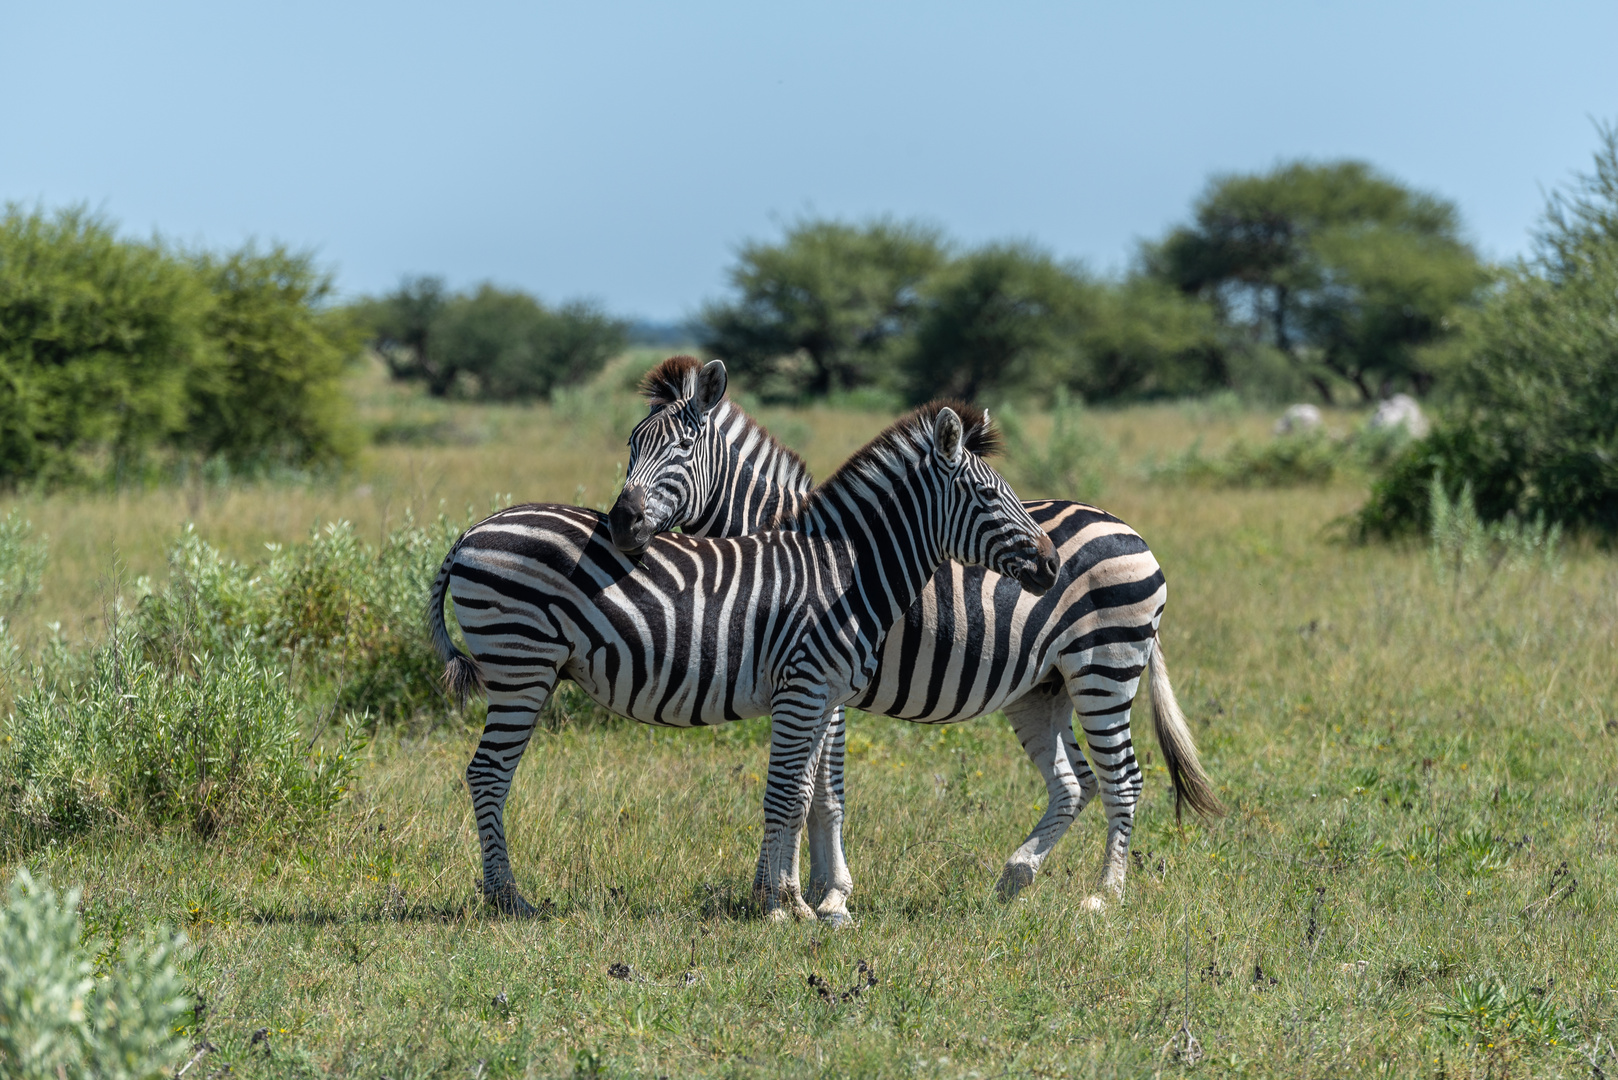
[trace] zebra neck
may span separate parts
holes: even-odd
[[[710,457],[717,464],[692,524],[684,529],[690,534],[710,537],[747,535],[770,528],[780,516],[795,514],[813,486],[801,463],[729,402],[724,403],[711,437],[718,441]]]
[[[837,490],[822,489],[802,512],[793,527],[811,537],[832,541],[848,550],[850,579],[845,586],[845,599],[861,622],[885,631],[909,609],[946,558],[930,524],[928,510],[913,487],[854,490],[846,485],[836,485]]]

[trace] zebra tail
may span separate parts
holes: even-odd
[[[446,557],[431,588],[427,613],[433,648],[446,664],[443,677],[446,688],[455,698],[459,706],[464,708],[468,696],[474,692],[483,692],[485,688],[484,676],[477,662],[458,648],[449,634],[444,614],[446,597],[451,570],[459,545],[458,541]]]
[[[1223,816],[1226,811],[1216,794],[1211,780],[1202,767],[1192,734],[1171,686],[1160,638],[1155,641],[1150,663],[1151,695],[1156,736],[1166,761],[1176,794],[1176,816],[1179,820],[1183,804],[1189,804],[1194,811],[1205,818]]]

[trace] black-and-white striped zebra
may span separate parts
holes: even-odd
[[[460,695],[481,683],[490,698],[485,732],[466,772],[481,837],[485,893],[509,910],[531,911],[514,886],[504,833],[503,810],[511,779],[541,709],[559,677],[568,677],[609,710],[653,725],[690,726],[772,715],[764,836],[754,888],[767,915],[814,917],[798,890],[797,847],[819,772],[828,714],[866,689],[888,630],[946,558],[985,563],[1037,593],[1056,579],[1054,546],[980,454],[994,439],[981,412],[934,405],[911,414],[877,437],[804,502],[786,530],[722,540],[663,535],[651,539],[632,561],[612,545],[603,515],[574,507],[531,505],[505,509],[467,530],[447,555],[432,589],[428,614],[435,647],[446,662],[446,682]],[[443,614],[446,594],[452,597],[471,657],[454,647]]]
[[[1071,822],[1099,790],[1109,829],[1097,891],[1085,901],[1094,910],[1122,893],[1134,813],[1143,778],[1132,747],[1130,712],[1142,673],[1150,672],[1156,733],[1177,795],[1201,814],[1222,812],[1170,685],[1157,632],[1167,595],[1163,573],[1143,540],[1124,523],[1090,505],[1045,500],[1023,504],[1058,545],[1058,585],[1037,599],[981,567],[945,564],[886,638],[877,675],[849,707],[923,723],[950,723],[1002,709],[1046,783],[1050,800],[1042,819],[1006,863],[997,888],[1008,899],[1028,883]],[[619,548],[634,551],[661,530],[679,527],[702,536],[735,536],[770,527],[772,507],[792,508],[812,485],[803,464],[725,397],[726,376],[722,362],[675,356],[652,371],[642,385],[652,407],[630,436],[630,461],[623,491],[609,516]],[[841,849],[841,745],[829,745],[829,789],[809,820],[810,894],[829,886],[841,897],[851,887]],[[1089,749],[1088,761],[1074,738],[1070,714],[1077,709]],[[838,717],[831,737],[843,733]]]

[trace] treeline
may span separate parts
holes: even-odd
[[[0,223],[0,483],[137,482],[182,462],[219,459],[240,470],[272,465],[306,466],[345,459],[358,443],[340,380],[345,366],[364,338],[350,315],[331,306],[332,281],[304,254],[252,245],[224,254],[181,250],[161,242],[122,240],[105,220],[78,208],[46,214],[9,204]]]
[[[505,401],[545,399],[553,389],[587,380],[627,344],[628,322],[605,315],[596,305],[580,301],[550,309],[531,295],[485,283],[470,293],[450,293],[440,277],[406,277],[397,289],[383,297],[361,301],[353,309],[360,323],[368,329],[371,347],[385,360],[394,378],[421,382],[433,396]]]
[[[744,244],[729,275],[733,296],[704,307],[697,325],[701,344],[766,399],[795,400],[873,387],[917,402],[936,395],[1052,397],[1059,388],[1097,402],[1235,389],[1258,399],[1374,400],[1400,389],[1424,393],[1443,377],[1452,358],[1444,347],[1491,277],[1465,239],[1454,204],[1400,184],[1359,162],[1297,163],[1258,175],[1216,177],[1199,198],[1188,223],[1141,247],[1132,270],[1122,277],[1102,277],[1026,242],[963,249],[932,227],[887,219],[863,224],[806,219],[788,228],[781,241]]]

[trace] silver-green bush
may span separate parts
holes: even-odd
[[[0,615],[13,611],[40,591],[48,556],[46,544],[33,538],[31,523],[13,509],[0,522]]]
[[[282,673],[262,663],[245,645],[223,654],[194,653],[188,672],[157,663],[136,653],[129,630],[115,625],[108,641],[91,654],[87,674],[60,680],[43,677],[17,702],[5,725],[5,741],[0,751],[0,787],[11,810],[32,827],[48,832],[79,830],[99,823],[188,824],[207,836],[221,826],[245,822],[298,823],[328,810],[347,789],[357,743],[352,724],[346,724],[334,747],[314,749],[299,727],[299,708]]]
[[[137,618],[141,650],[150,660],[181,665],[199,648],[221,655],[245,648],[263,662],[295,670],[299,693],[343,711],[368,713],[382,721],[400,720],[435,710],[442,714],[447,701],[438,685],[442,667],[428,639],[424,612],[427,593],[444,555],[464,525],[441,515],[434,523],[419,526],[409,515],[376,546],[361,541],[345,521],[315,531],[307,542],[275,546],[262,564],[242,564],[227,559],[188,527],[171,551],[169,581],[143,598]]]
[[[160,931],[125,942],[102,978],[96,977],[93,952],[80,938],[77,889],[59,897],[46,883],[36,883],[24,868],[13,878],[5,904],[0,909],[0,1075],[17,1080],[56,1080],[63,1076],[134,1080],[166,1076],[186,1045],[176,1032],[176,1022],[189,1005],[175,963],[185,947],[185,937]]]

